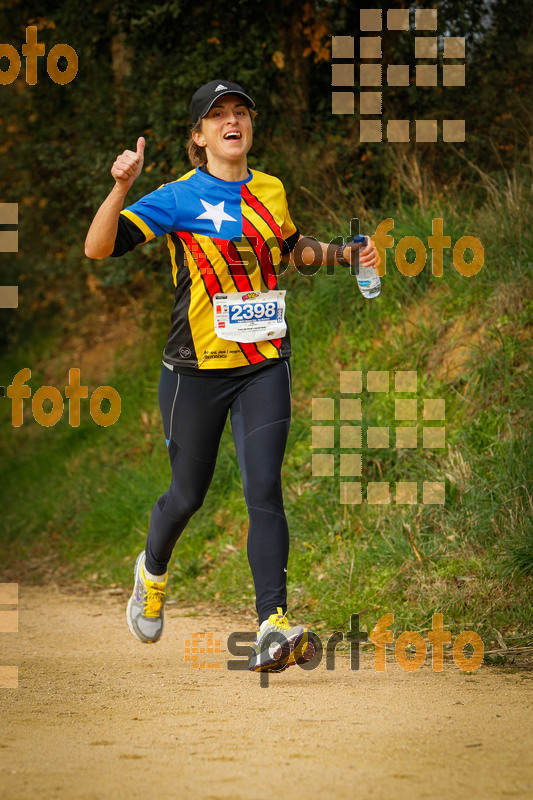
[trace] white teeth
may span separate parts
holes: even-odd
[[[239,139],[242,137],[241,136],[240,132],[239,132],[231,131],[233,132],[229,132],[223,136],[226,139]]]

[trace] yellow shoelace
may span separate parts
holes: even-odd
[[[145,602],[143,615],[147,617],[159,617],[162,604],[162,599],[165,593],[162,589],[155,588],[156,584],[151,587],[147,586],[147,591],[145,597]]]
[[[286,615],[283,614],[281,607],[277,607],[277,614],[272,614],[268,619],[268,624],[273,625],[276,629],[283,630],[289,630],[290,626],[287,620]]]

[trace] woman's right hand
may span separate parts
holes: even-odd
[[[116,159],[111,169],[111,174],[116,181],[116,185],[126,191],[130,188],[134,181],[141,173],[144,161],[144,156],[145,140],[142,136],[137,139],[137,151],[126,150],[120,155]]]
[[[142,170],[144,159],[145,137],[138,137],[136,153],[127,149],[117,157],[111,169],[111,173],[116,183],[98,210],[92,222],[87,235],[85,245],[85,253],[88,258],[99,259],[110,256],[114,249],[117,234],[119,217],[123,206],[125,197],[129,189]]]

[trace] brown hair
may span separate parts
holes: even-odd
[[[189,138],[186,145],[187,153],[190,161],[193,167],[204,166],[207,162],[206,151],[204,147],[197,145],[192,136],[192,132],[200,133],[202,129],[202,118],[199,118],[193,127],[190,129]],[[257,113],[253,108],[248,108],[252,123],[252,127]]]

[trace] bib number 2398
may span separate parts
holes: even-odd
[[[251,291],[240,293],[216,294],[213,299],[215,333],[220,338],[233,341],[244,342],[254,342],[284,337],[286,332],[285,311],[285,291],[257,292]]]
[[[231,324],[242,321],[257,320],[277,320],[277,313],[278,305],[276,301],[272,301],[267,303],[262,303],[256,302],[240,304],[233,304],[229,305],[229,320]]]

